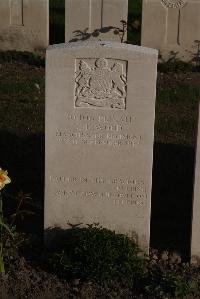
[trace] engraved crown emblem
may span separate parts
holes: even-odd
[[[100,58],[93,61],[93,63],[91,59],[82,59],[78,60],[76,71],[75,86],[75,107],[91,107],[106,108],[125,109],[126,101],[126,72],[125,68],[126,63],[119,60],[114,61],[110,59]]]

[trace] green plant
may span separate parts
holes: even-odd
[[[157,298],[166,298],[166,296],[176,296],[177,298],[184,299],[188,296],[192,294],[197,294],[198,290],[198,282],[189,275],[185,273],[183,268],[175,269],[166,269],[165,267],[160,269],[157,267],[152,270],[148,271],[148,276],[146,284],[145,289],[148,295],[154,295],[156,299]]]
[[[61,242],[55,252],[51,254],[50,263],[56,271],[66,278],[73,278],[77,277],[86,280],[95,281],[104,285],[109,285],[114,281],[118,281],[135,288],[139,285],[139,281],[144,277],[143,267],[145,262],[145,257],[141,255],[141,251],[135,243],[126,236],[121,234],[117,234],[107,229],[100,227],[97,225],[89,225],[85,228],[81,228],[77,226],[73,227],[65,232]]]

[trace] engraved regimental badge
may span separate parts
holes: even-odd
[[[161,0],[161,3],[165,6],[163,7],[170,8],[180,8],[184,7],[187,2],[187,0]]]
[[[98,59],[77,59],[76,62],[75,92],[75,107],[84,107],[93,108],[126,109],[126,87],[127,77],[126,73],[127,69],[127,61],[110,59],[100,58]]]

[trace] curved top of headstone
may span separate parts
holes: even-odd
[[[135,52],[139,52],[145,54],[154,55],[158,55],[158,50],[150,48],[144,47],[128,44],[115,42],[107,41],[81,41],[79,42],[74,42],[64,43],[51,45],[46,49],[49,50],[57,49],[72,48],[91,48],[89,49],[96,48],[100,48],[98,47],[107,48],[111,48],[128,50],[130,51],[131,50]]]

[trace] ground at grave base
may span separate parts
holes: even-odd
[[[196,284],[191,294],[185,296],[175,295],[171,296],[166,290],[166,294],[159,290],[159,285],[155,286],[156,281],[152,285],[155,289],[155,295],[153,292],[151,295],[135,293],[131,288],[126,287],[122,284],[116,281],[108,287],[99,284],[91,281],[81,281],[79,278],[71,280],[66,280],[57,276],[57,275],[49,272],[45,265],[42,265],[41,261],[32,259],[31,261],[22,257],[7,268],[7,273],[0,278],[0,287],[1,291],[0,296],[1,299],[19,299],[23,298],[36,299],[40,298],[43,299],[65,299],[69,298],[76,299],[116,298],[123,299],[179,299],[183,298],[188,299],[200,299],[200,289],[196,289],[200,286],[200,269],[196,268],[191,268],[188,264],[180,265],[180,258],[177,254],[171,255],[164,251],[160,256],[156,250],[152,250],[150,256],[151,258],[148,267],[149,272],[153,271],[155,275],[155,268],[157,272],[156,276],[160,276],[170,271],[172,279],[177,279],[177,284],[179,278],[172,276],[176,271],[180,271],[188,279],[192,277],[194,286]],[[181,292],[182,290],[177,289],[177,293]]]
[[[83,282],[78,279],[71,281],[65,281],[49,271],[40,254],[41,239],[34,237],[41,234],[43,223],[43,189],[44,167],[44,62],[28,58],[13,59],[8,54],[8,58],[0,59],[0,141],[1,167],[8,170],[13,182],[9,187],[9,192],[13,194],[22,190],[27,193],[31,193],[32,202],[29,207],[35,214],[28,217],[18,225],[18,231],[25,232],[25,239],[31,240],[35,239],[31,252],[21,251],[21,259],[13,260],[7,267],[7,273],[0,278],[0,299],[11,298],[107,298],[166,298],[159,296],[136,295],[129,289],[117,283],[109,288],[102,287],[96,283],[88,282]],[[187,69],[180,71],[167,69],[161,69],[158,76],[155,135],[152,207],[151,245],[162,252],[166,249],[172,252],[179,252],[184,259],[188,255],[190,218],[192,190],[194,155],[198,105],[200,97],[200,73],[191,71]],[[167,253],[159,254],[152,250],[151,255],[150,267],[156,267],[159,276],[166,268],[181,269],[183,275],[194,278],[195,292],[186,298],[200,298],[200,281],[198,268],[188,268],[187,264],[180,266],[178,257],[169,258]],[[168,297],[167,298],[182,298],[180,297]],[[175,213],[178,208],[179,214]]]

